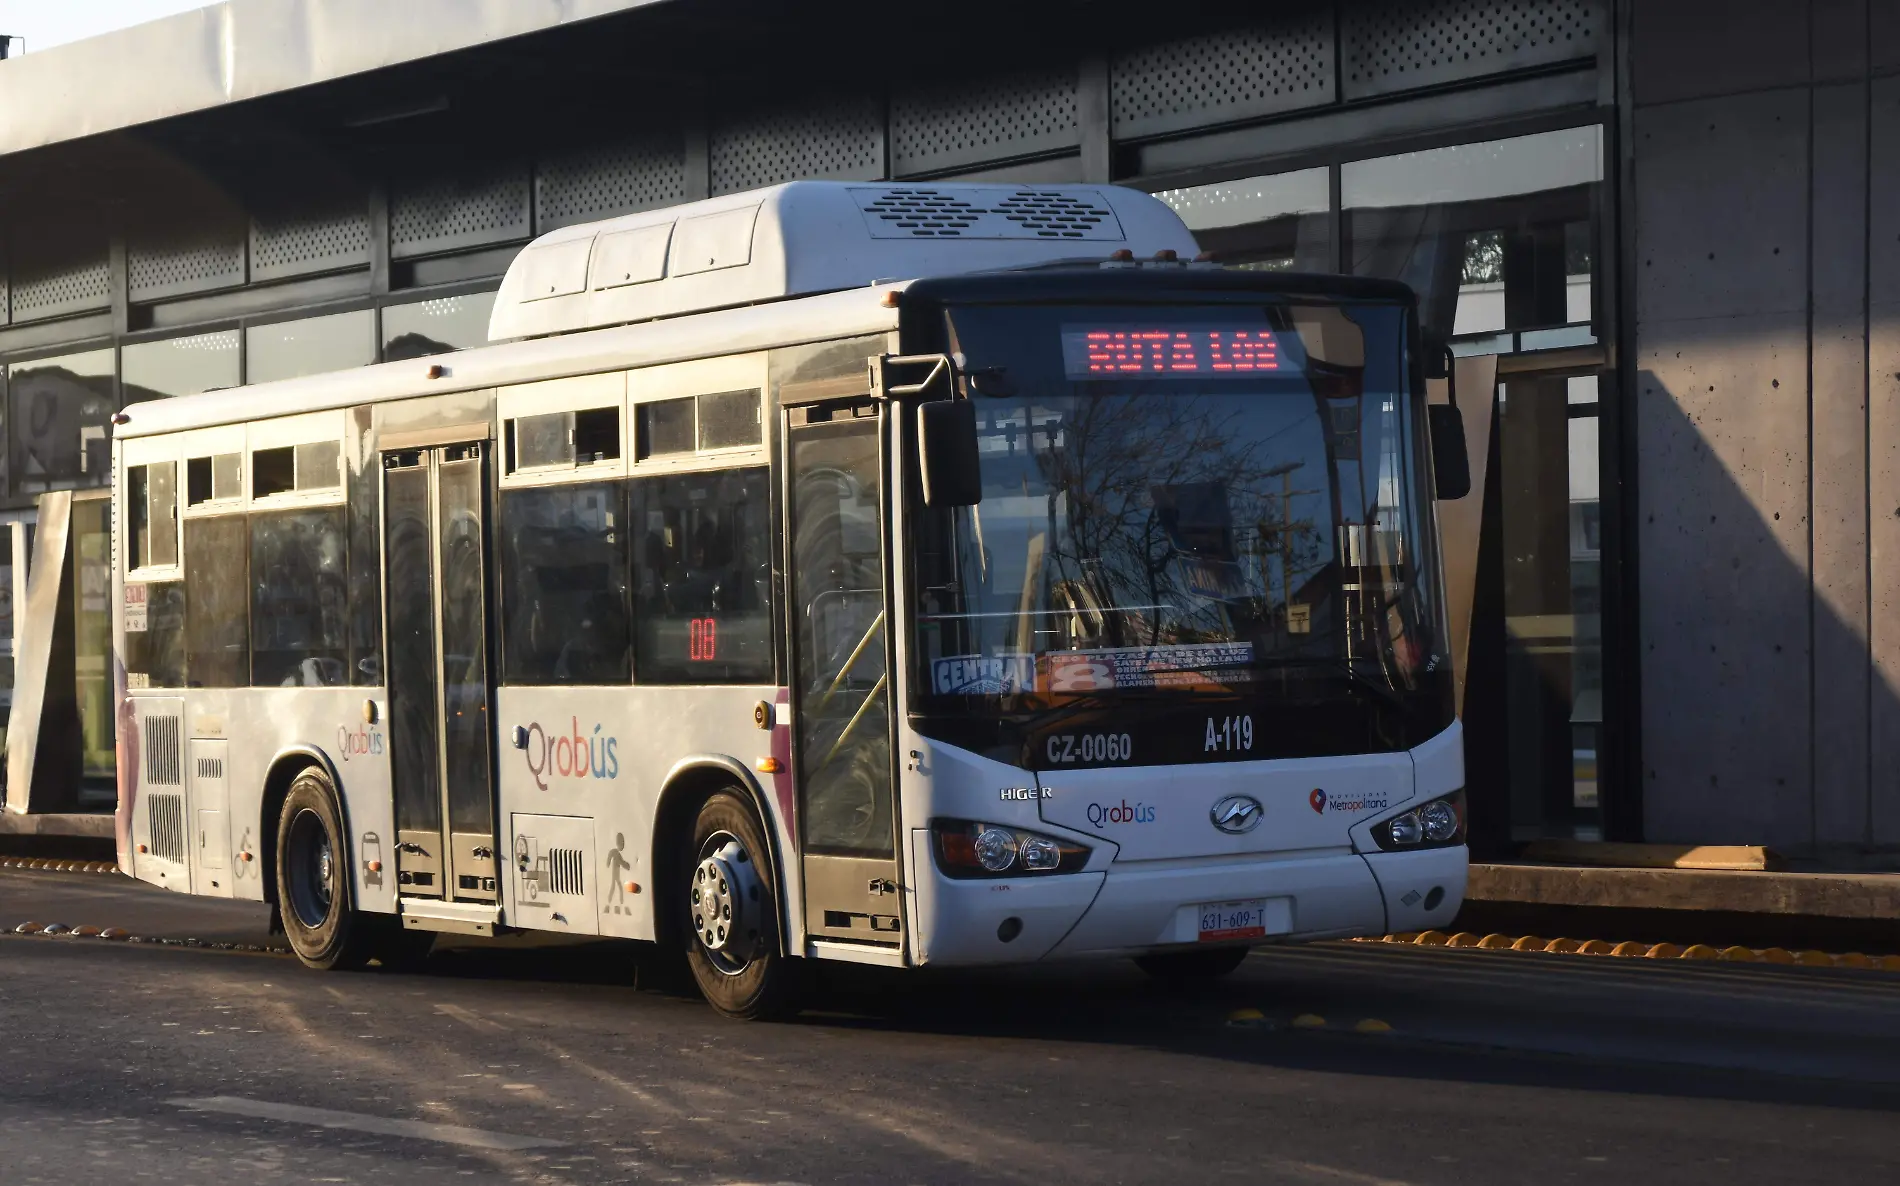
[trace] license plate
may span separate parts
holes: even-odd
[[[1198,907],[1200,941],[1223,941],[1266,936],[1266,899],[1245,900],[1203,904]]]

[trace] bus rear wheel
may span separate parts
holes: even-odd
[[[279,815],[276,849],[277,904],[291,950],[304,965],[323,971],[362,968],[377,952],[377,920],[353,911],[347,845],[334,789],[323,771],[311,766],[300,773],[291,784]]]
[[[1245,960],[1249,949],[1244,947],[1216,947],[1154,954],[1136,957],[1133,962],[1151,977],[1165,984],[1184,986],[1216,980],[1237,970]]]
[[[702,995],[717,1012],[734,1019],[760,1020],[787,1017],[799,1010],[803,961],[789,958],[782,949],[776,886],[763,829],[750,805],[737,792],[721,791],[708,798],[699,811],[681,867],[685,882],[680,897],[688,963]]]

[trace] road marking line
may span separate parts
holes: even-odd
[[[380,1135],[406,1137],[486,1149],[515,1150],[559,1146],[559,1141],[494,1132],[461,1126],[412,1121],[294,1105],[221,1096],[193,1099],[184,1098],[167,1101],[173,1106],[190,1110],[220,1113],[337,1129],[346,1129]]]
[[[436,1003],[435,1008],[439,1014],[447,1016],[481,1032],[494,1033],[504,1033],[508,1031],[506,1026],[489,1020],[463,1007],[446,1003]]]

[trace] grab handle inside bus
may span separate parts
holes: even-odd
[[[1443,378],[1446,384],[1448,403],[1427,405],[1428,425],[1432,450],[1436,498],[1440,500],[1453,500],[1465,497],[1472,486],[1465,432],[1461,412],[1457,405],[1456,361],[1447,342],[1428,336],[1425,351],[1425,372],[1427,379]]]

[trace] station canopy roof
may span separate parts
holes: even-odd
[[[226,0],[208,7],[0,62],[0,156],[258,98],[663,2],[659,0]]]

